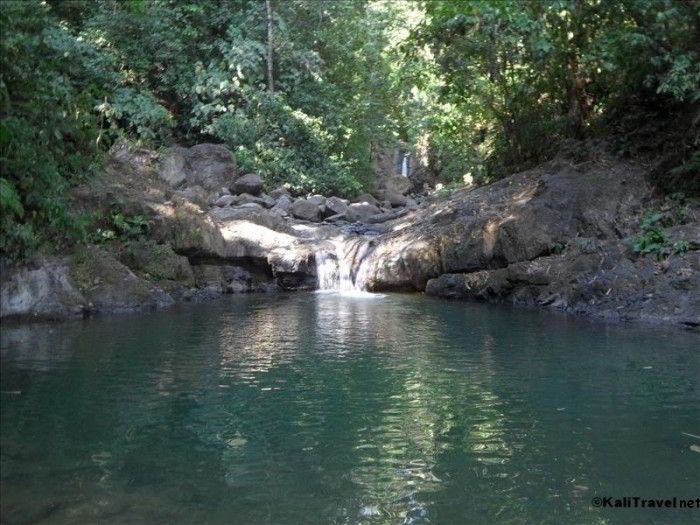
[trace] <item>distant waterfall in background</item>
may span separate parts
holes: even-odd
[[[409,156],[408,154],[404,154],[402,159],[401,170],[401,176],[407,178],[409,174]]]

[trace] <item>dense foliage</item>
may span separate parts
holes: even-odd
[[[700,96],[700,8],[696,2],[681,0],[575,0],[499,1],[275,0],[5,0],[0,7],[0,204],[2,208],[0,252],[17,257],[45,244],[56,246],[83,237],[79,220],[67,211],[66,189],[99,170],[103,154],[118,138],[157,147],[173,143],[222,142],[232,148],[242,169],[261,173],[269,186],[286,183],[297,190],[350,195],[374,185],[376,157],[395,147],[413,152],[421,168],[443,182],[471,180],[484,181],[552,155],[559,141],[622,129],[632,113],[648,120],[660,115],[696,115]],[[698,176],[698,123],[690,121],[678,163],[670,167],[680,180]]]

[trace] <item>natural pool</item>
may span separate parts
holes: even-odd
[[[697,497],[700,485],[700,455],[690,448],[700,442],[686,434],[700,435],[700,335],[673,328],[604,324],[538,312],[401,295],[371,298],[312,293],[234,297],[215,303],[51,325],[2,326],[1,506],[3,523],[314,523],[689,523],[700,518],[700,510],[596,509],[590,504],[593,496]]]

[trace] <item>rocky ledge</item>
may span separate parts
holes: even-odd
[[[645,178],[649,168],[603,155],[579,165],[562,158],[487,186],[428,196],[410,195],[411,181],[400,177],[388,178],[377,191],[350,201],[332,196],[294,196],[284,187],[264,193],[263,181],[255,174],[239,174],[233,154],[220,145],[202,144],[188,148],[173,148],[159,155],[149,151],[115,150],[104,178],[74,191],[75,206],[108,215],[117,202],[120,214],[143,217],[150,226],[146,236],[126,242],[110,241],[80,249],[68,255],[42,258],[21,267],[2,265],[0,317],[60,318],[146,307],[162,307],[177,301],[200,300],[226,293],[308,290],[319,287],[318,268],[321,260],[342,258],[356,284],[373,291],[417,291],[448,298],[527,304],[619,320],[644,320],[700,327],[700,244],[697,206],[688,202],[682,219],[662,230],[665,240],[681,242],[684,249],[662,260],[635,253],[631,246],[645,212],[665,205]]]

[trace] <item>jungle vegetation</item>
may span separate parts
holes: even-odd
[[[606,135],[620,154],[634,155],[645,142],[653,152],[672,153],[665,169],[671,186],[679,187],[696,177],[700,168],[698,109],[700,102],[700,3],[693,0],[334,0],[4,0],[0,6],[0,253],[18,258],[39,249],[59,249],[86,236],[80,217],[71,211],[66,195],[71,186],[90,179],[101,169],[107,150],[119,141],[154,148],[208,141],[226,144],[233,150],[243,171],[258,171],[270,187],[284,182],[296,190],[351,195],[373,186],[372,156],[383,148],[400,147],[415,153],[440,182],[458,184],[466,178],[484,183],[546,159],[573,142]]]

